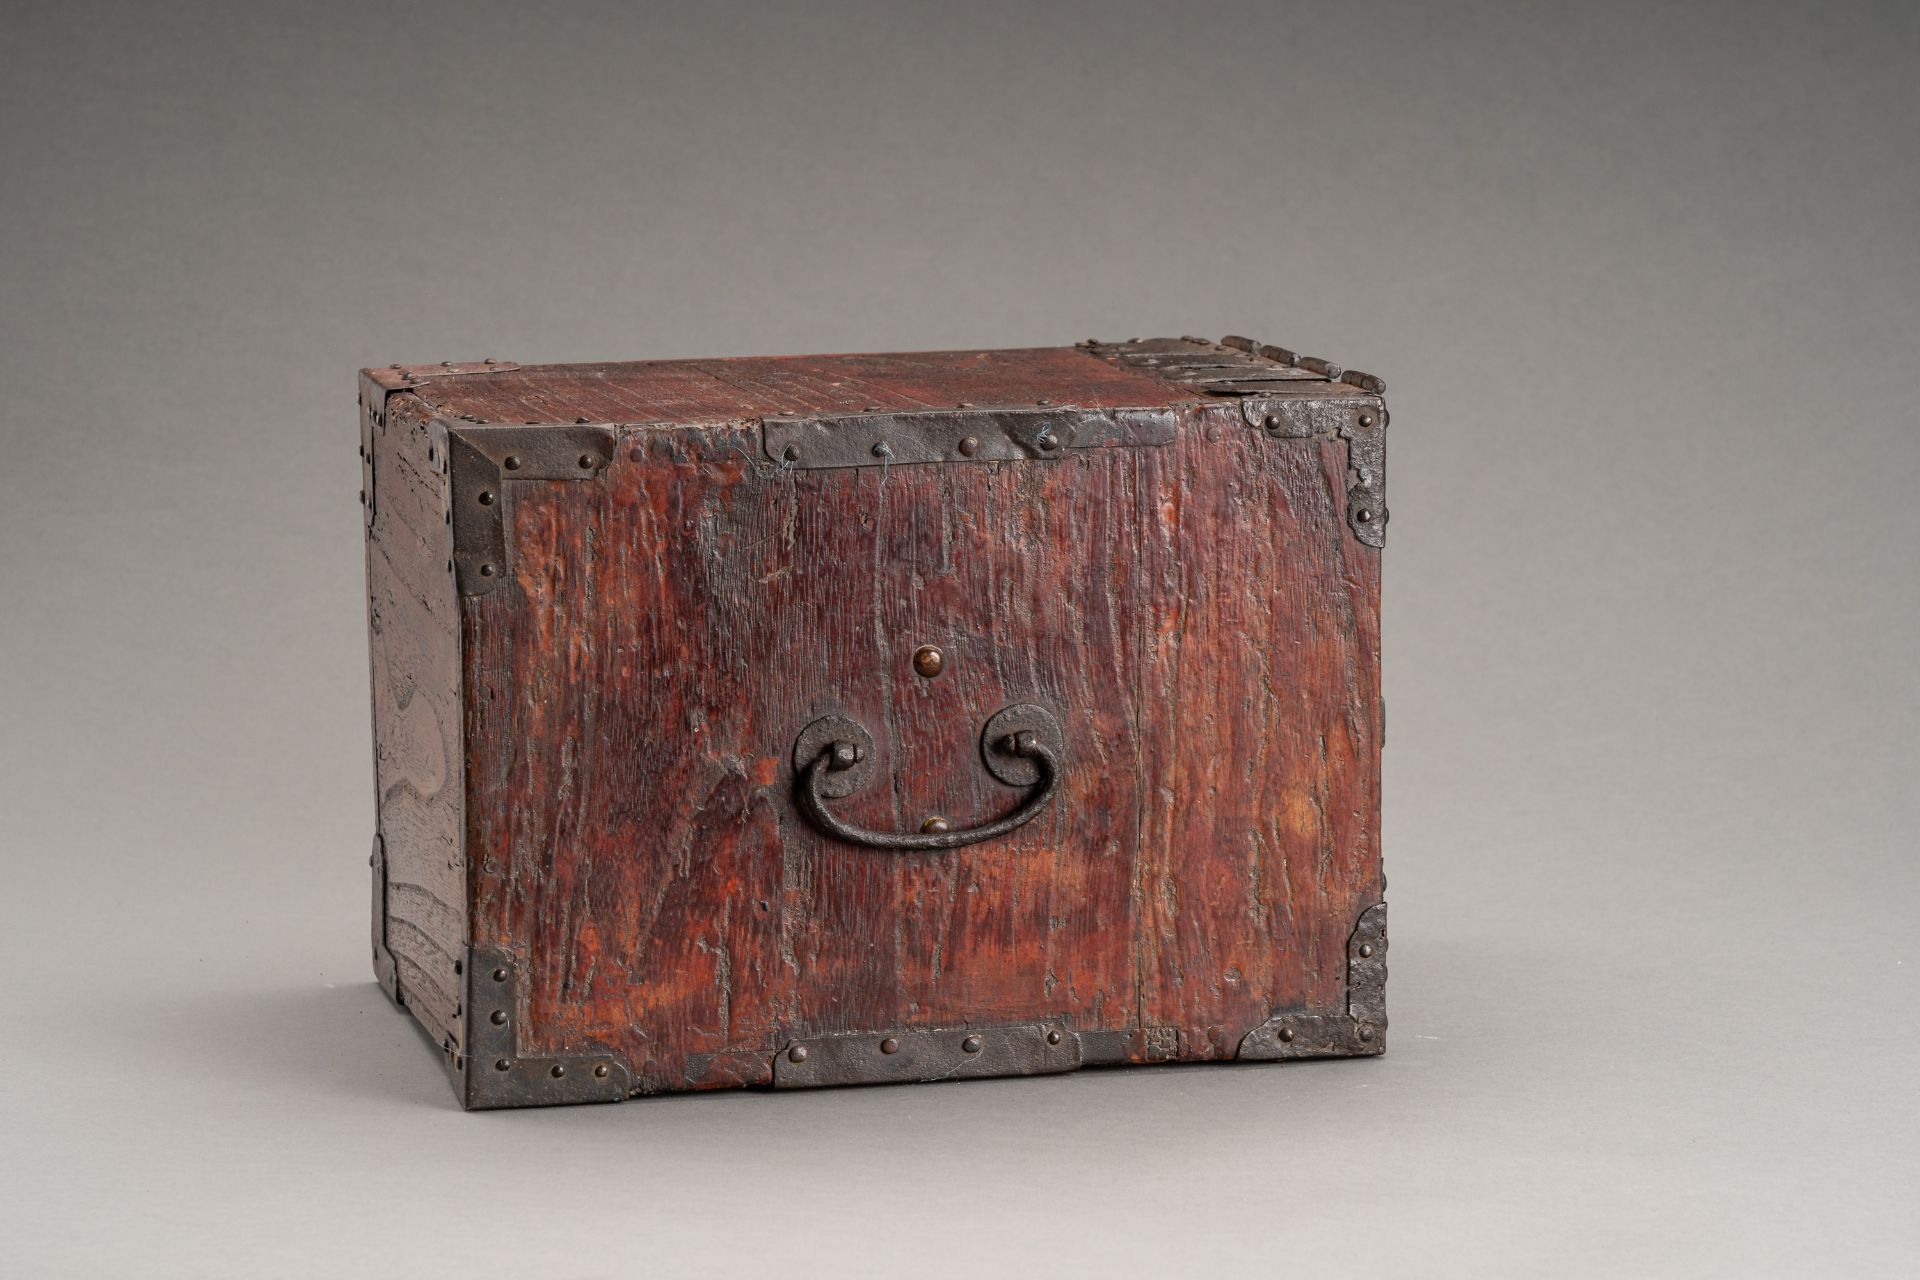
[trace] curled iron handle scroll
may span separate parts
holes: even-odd
[[[797,801],[807,819],[825,834],[848,843],[898,852],[952,849],[1005,835],[1028,823],[1047,807],[1060,787],[1062,769],[1059,753],[1046,739],[1058,740],[1058,727],[1050,715],[1037,707],[1008,708],[989,721],[981,746],[988,768],[1003,781],[1026,781],[1022,773],[1032,773],[1031,791],[1014,811],[977,826],[956,830],[909,832],[875,832],[834,816],[826,807],[827,798],[849,794],[870,776],[870,739],[862,727],[840,717],[829,717],[809,726],[796,745]]]

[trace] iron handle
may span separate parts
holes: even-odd
[[[1027,705],[1005,709],[988,721],[981,743],[982,758],[991,772],[1003,782],[1025,783],[1031,773],[1031,789],[1018,807],[999,818],[965,829],[911,832],[882,832],[869,830],[831,814],[825,802],[832,797],[850,794],[866,782],[871,772],[871,740],[863,726],[839,716],[827,717],[807,727],[796,744],[797,800],[803,815],[823,833],[847,843],[898,852],[952,849],[1005,835],[1026,824],[1047,807],[1058,791],[1062,777],[1058,723],[1042,708]]]

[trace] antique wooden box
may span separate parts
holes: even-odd
[[[1060,1072],[1105,1065],[1379,1054],[1384,1046],[1385,918],[1380,852],[1379,581],[1384,528],[1383,384],[1372,376],[1235,337],[1134,340],[1037,349],[525,367],[498,361],[367,370],[360,390],[377,775],[372,951],[378,979],[441,1047],[462,1104],[473,1108],[615,1100],[660,1092],[744,1086],[795,1087]]]

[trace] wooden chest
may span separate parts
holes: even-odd
[[[462,1104],[474,1108],[599,1101],[678,1090],[951,1079],[1142,1063],[1379,1054],[1384,1047],[1385,917],[1380,852],[1379,580],[1385,522],[1382,383],[1327,362],[1233,337],[1136,340],[1039,349],[527,367],[495,362],[366,370],[361,395],[378,804],[372,957],[381,982],[441,1047]]]

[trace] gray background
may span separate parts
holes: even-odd
[[[21,1276],[1016,1274],[1911,1275],[1920,1267],[1916,903],[1916,321],[1920,319],[1920,27],[1908,5],[897,5],[646,10],[636,6],[11,5],[0,29],[0,586],[0,940],[8,979],[0,1051],[0,1271]],[[1391,1054],[1378,1062],[1172,1069],[925,1088],[684,1098],[540,1113],[461,1115],[431,1050],[370,982],[363,937],[372,816],[353,375],[362,364],[492,356],[526,361],[1017,344],[1236,330],[1387,375],[1392,397],[1386,828],[1394,923]]]

